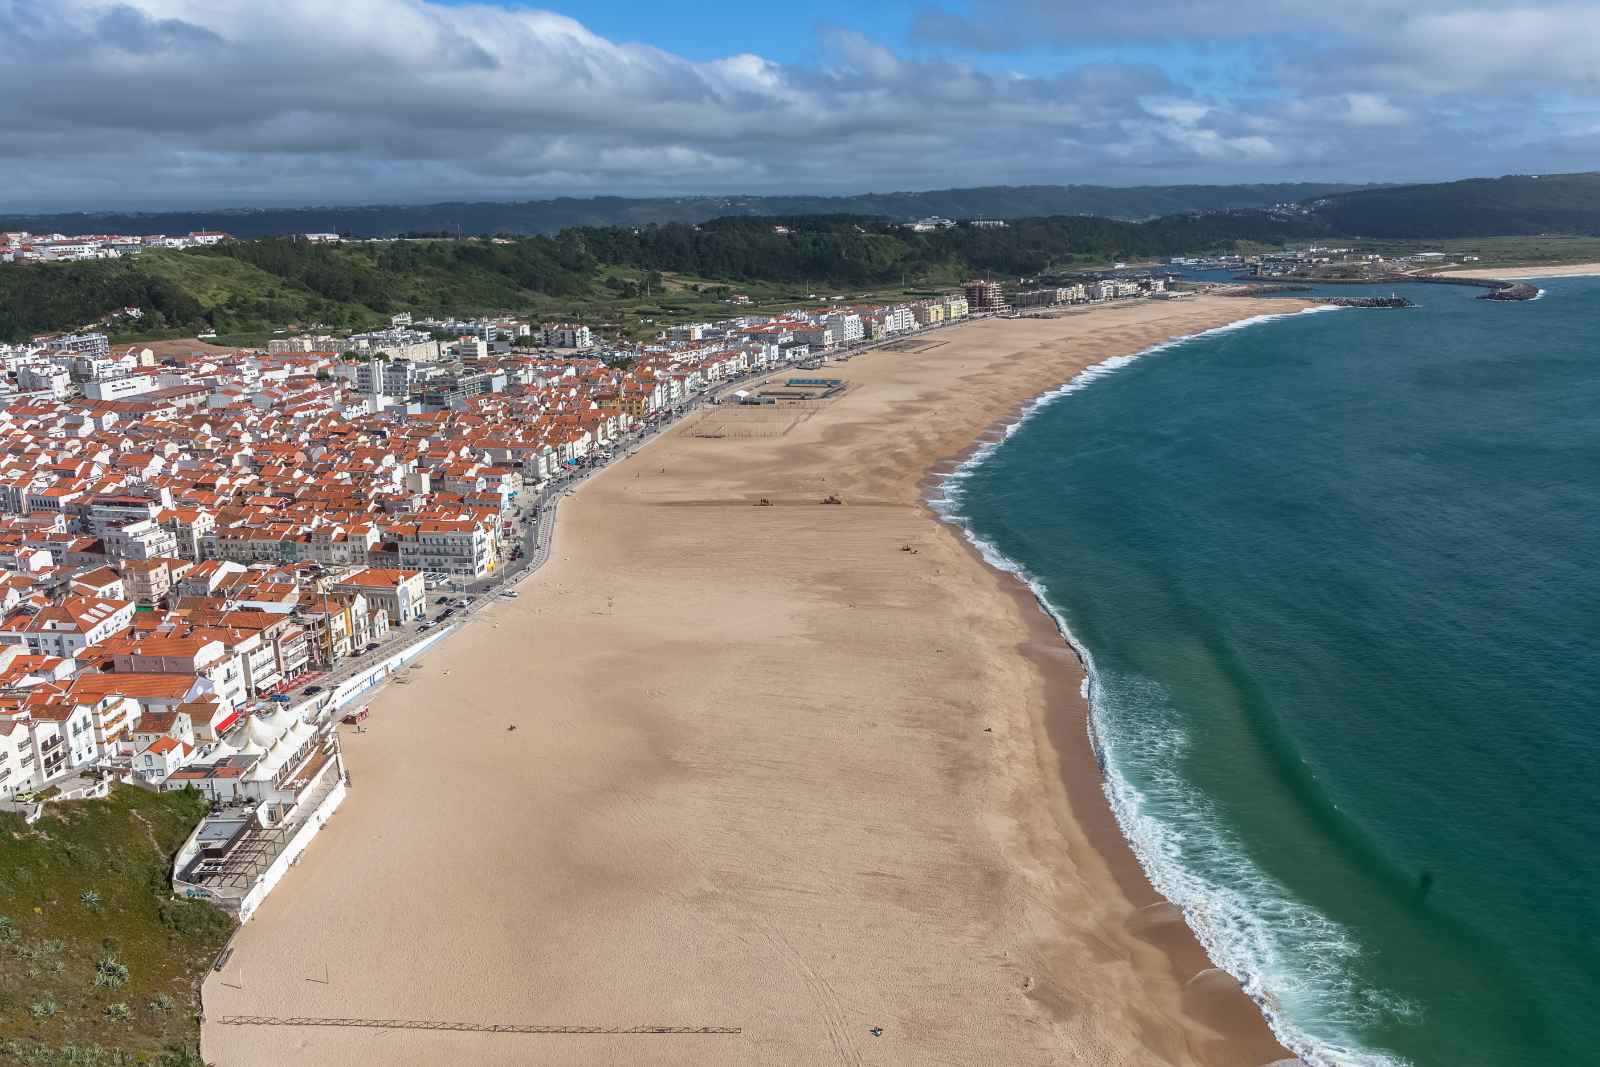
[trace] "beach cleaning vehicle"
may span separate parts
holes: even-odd
[[[364,721],[368,718],[370,710],[370,705],[363,705],[353,711],[344,715],[341,721],[347,725],[356,725]]]

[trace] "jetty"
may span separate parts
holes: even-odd
[[[1295,273],[1274,276],[1266,279],[1250,275],[1237,276],[1234,280],[1243,283],[1262,283],[1273,286],[1291,283],[1322,285],[1428,284],[1469,286],[1488,290],[1478,298],[1499,301],[1526,301],[1534,299],[1539,295],[1539,289],[1526,283],[1500,279],[1467,277],[1447,274],[1377,274],[1366,276],[1322,276],[1313,274]],[[1275,288],[1267,291],[1283,291]]]
[[[1323,303],[1334,306],[1352,308],[1407,308],[1416,306],[1413,302],[1402,296],[1392,294],[1386,297],[1339,297],[1325,299]]]

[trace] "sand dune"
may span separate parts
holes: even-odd
[[[553,560],[512,600],[487,607],[413,676],[375,699],[368,732],[345,737],[354,786],[346,804],[239,937],[227,968],[205,984],[204,1054],[225,1067],[387,1064],[1262,1064],[1285,1055],[1231,979],[1208,973],[1194,940],[1141,879],[1107,812],[1086,747],[1076,664],[1016,582],[988,569],[920,501],[924,478],[1028,399],[1094,361],[1294,303],[1207,298],[958,327],[918,354],[878,352],[826,371],[850,379],[844,396],[780,437],[707,439],[676,432],[598,477],[562,505]],[[560,1036],[220,1025],[229,1014],[429,1019],[554,1025],[726,1027],[736,1034]]]
[[[1471,278],[1516,279],[1588,275],[1600,275],[1600,262],[1547,266],[1530,266],[1491,268],[1453,269],[1445,273],[1452,275]]]

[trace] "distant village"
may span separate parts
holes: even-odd
[[[201,231],[175,236],[161,234],[145,235],[93,235],[33,234],[26,231],[0,232],[0,263],[23,263],[114,259],[134,255],[152,248],[181,249],[216,245],[227,239],[228,234],[218,231]]]

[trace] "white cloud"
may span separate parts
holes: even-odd
[[[1054,31],[1083,44],[1165,36],[1215,39],[1265,31],[1292,37],[1315,25],[1329,36],[1315,47],[1279,49],[1250,101],[1184,85],[1146,62],[1080,62],[1042,74],[949,59],[913,58],[849,29],[825,30],[817,63],[799,67],[747,52],[704,61],[601,37],[573,19],[543,11],[410,0],[127,0],[0,0],[0,180],[8,209],[33,209],[530,197],[556,193],[837,192],[1024,182],[1150,183],[1432,176],[1395,168],[1477,169],[1484,141],[1461,133],[1496,123],[1491,97],[1435,108],[1419,100],[1488,79],[1516,82],[1546,53],[1545,78],[1572,81],[1593,59],[1581,33],[1559,36],[1550,5],[1441,5],[1419,0],[1400,18],[1373,0],[1326,5],[1294,0],[1254,7],[1248,20],[1219,0],[1151,0],[1137,8],[1072,5],[1071,18],[1047,0],[978,0],[979,10],[1044,40]],[[1592,131],[1573,142],[1554,118],[1516,144],[1539,144],[1551,160],[1596,145]],[[932,13],[920,22],[924,33],[958,31],[961,20]],[[1591,17],[1595,4],[1561,4],[1559,10]],[[1593,124],[1584,111],[1571,119],[1575,130]]]
[[[960,15],[934,3],[919,12],[914,30],[923,39],[1002,51],[1050,42],[1075,45],[1087,42],[1212,42],[1275,41],[1277,76],[1288,85],[1303,85],[1333,77],[1346,84],[1430,94],[1543,87],[1594,91],[1600,74],[1600,4],[1593,0],[1406,0],[1277,0],[1244,8],[1233,0],[1147,0],[1138,4],[1064,4],[1054,0],[971,0],[971,15]]]

